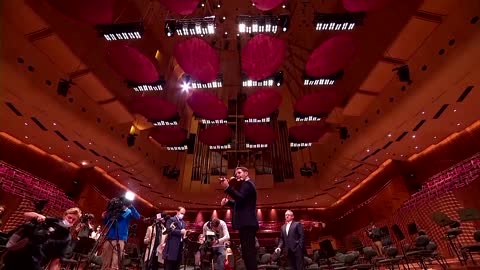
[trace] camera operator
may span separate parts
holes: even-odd
[[[115,270],[119,269],[119,265],[122,261],[125,244],[129,234],[128,230],[131,219],[139,220],[140,215],[130,201],[122,197],[118,198],[115,198],[110,201],[107,207],[107,211],[103,212],[102,215],[105,224],[111,226],[106,235],[105,241],[103,245],[101,254],[102,260],[102,269],[109,270]]]
[[[70,228],[80,219],[81,213],[80,208],[70,208],[64,212],[63,219],[53,218],[49,218],[35,212],[28,212],[24,214],[26,218],[33,222],[20,226],[10,238],[7,244],[7,251],[4,257],[4,270],[17,269],[34,270],[41,269],[42,265],[49,263],[48,269],[60,269],[60,258],[65,257],[68,251],[71,240]]]
[[[164,262],[161,251],[161,247],[165,241],[165,236],[162,235],[166,230],[165,225],[165,219],[169,219],[169,217],[165,215],[158,213],[153,221],[153,224],[148,227],[144,238],[144,242],[147,246],[144,259],[146,267],[144,268],[147,270],[158,270],[160,266]]]
[[[85,214],[80,218],[80,222],[75,229],[78,234],[77,237],[81,239],[82,238],[91,238],[91,236],[94,230],[93,219],[94,221],[94,215],[92,214]]]
[[[209,221],[204,224],[203,229],[203,234],[205,237],[205,247],[211,251],[215,262],[215,270],[223,270],[225,262],[225,242],[229,240],[230,237],[226,223],[224,221],[214,217]]]

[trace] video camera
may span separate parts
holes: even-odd
[[[90,213],[85,213],[87,214],[83,214],[80,219],[80,223],[84,224],[88,224],[88,222],[93,220],[94,219],[94,215]]]
[[[126,206],[126,207],[130,206],[132,202],[123,197],[114,197],[116,198],[112,198],[107,205],[106,211],[113,217],[115,217],[119,215],[123,210],[123,207]]]
[[[143,219],[143,223],[144,222],[148,224],[161,224],[165,225],[167,221],[171,218],[169,215],[163,213],[159,214],[161,213],[157,214],[153,217],[147,217]]]

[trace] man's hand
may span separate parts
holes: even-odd
[[[221,206],[225,206],[229,201],[227,198],[223,198],[221,201]]]
[[[179,232],[181,232],[181,234],[186,235],[186,231],[187,230],[183,229]]]
[[[102,218],[106,218],[108,213],[106,212],[108,211],[104,211],[103,213],[102,211]]]
[[[219,240],[214,240],[212,245],[215,246],[219,245],[220,241],[219,243]]]
[[[281,252],[281,249],[277,247],[275,250],[275,254],[276,252],[277,254]]]

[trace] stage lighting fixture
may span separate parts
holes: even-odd
[[[212,150],[222,150],[231,149],[231,145],[229,144],[225,144],[227,145],[219,145],[209,146],[209,149]]]
[[[133,201],[135,198],[135,194],[133,192],[129,191],[128,190],[125,194],[125,198],[130,201]]]
[[[136,137],[138,135],[134,134],[129,134],[127,137],[126,142],[127,140],[127,144],[130,148],[131,147],[135,145]]]
[[[295,119],[296,122],[318,122],[322,120],[322,118],[321,117],[311,116],[307,116],[303,117],[299,116],[296,116]]]
[[[396,71],[399,79],[399,81],[404,82],[411,82],[410,74],[408,65],[404,65],[397,68],[392,69],[392,71]]]
[[[314,77],[304,74],[303,79],[305,87],[306,86],[324,86],[333,85],[337,82],[335,81],[342,79],[344,74],[343,70],[340,71],[332,75],[319,78]]]
[[[158,91],[162,91],[165,84],[165,80],[162,79],[152,83],[137,83],[132,81],[128,81],[127,79],[127,84],[129,88],[131,88],[136,92],[141,92]]]
[[[167,150],[170,151],[183,151],[188,150],[188,146],[186,145],[182,145],[184,146],[175,146],[167,147]]]
[[[210,120],[202,119],[201,122],[203,124],[227,124],[227,120]]]
[[[253,16],[243,15],[237,16],[238,32],[241,33],[253,34],[258,33],[277,33],[279,26],[284,32],[287,31],[290,23],[289,15],[282,15],[278,16],[268,15]]]
[[[339,131],[339,136],[341,140],[344,140],[348,139],[349,133],[347,128],[345,127],[339,127],[337,128]]]
[[[143,37],[144,31],[144,27],[143,22],[131,22],[133,23],[109,24],[104,24],[96,25],[96,28],[100,35],[104,37],[108,41],[109,41],[140,39]]]
[[[199,81],[196,81],[190,78],[190,76],[186,75],[185,75],[183,79],[183,81],[189,82],[191,88],[194,89],[210,89],[219,88],[223,87],[223,77],[224,76],[220,75],[214,81],[206,83],[203,83]]]
[[[298,143],[290,142],[290,147],[311,147],[312,145],[312,143]]]
[[[62,96],[65,97],[67,96],[69,90],[74,83],[70,80],[60,79],[57,86],[57,94]]]
[[[178,125],[178,122],[176,121],[167,121],[161,120],[159,121],[154,121],[152,122],[153,126],[174,126]]]
[[[358,25],[363,25],[363,21],[366,14],[363,12],[356,12],[354,13],[335,13],[331,14],[323,13],[315,13],[314,20],[315,30],[320,31],[349,31],[354,29]]]
[[[283,83],[283,74],[282,72],[278,72],[262,80],[257,81],[248,79],[245,75],[244,78],[242,82],[242,86],[245,87],[266,87],[281,86]]]
[[[165,32],[168,37],[172,37],[176,34],[180,36],[195,36],[195,35],[199,36],[210,35],[215,34],[215,16],[210,16],[202,18],[195,18],[176,20],[166,20],[165,25]]]
[[[258,119],[245,119],[244,122],[247,123],[269,123],[270,121],[270,117],[264,117],[266,118]]]
[[[268,148],[268,144],[252,144],[246,143],[246,148],[249,149],[255,149]]]

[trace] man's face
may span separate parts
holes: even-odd
[[[180,215],[184,216],[186,212],[185,208],[181,208],[178,212],[177,210],[177,214],[182,214]]]
[[[4,211],[4,207],[0,207],[0,213],[1,215]]]
[[[74,225],[79,219],[79,216],[75,214],[68,214],[64,216],[64,220],[66,220],[70,225]]]
[[[293,220],[294,216],[292,212],[288,211],[285,213],[285,218],[286,222],[289,222]]]
[[[240,169],[237,169],[235,173],[237,179],[245,180],[247,178],[248,174],[248,172],[246,172]]]

